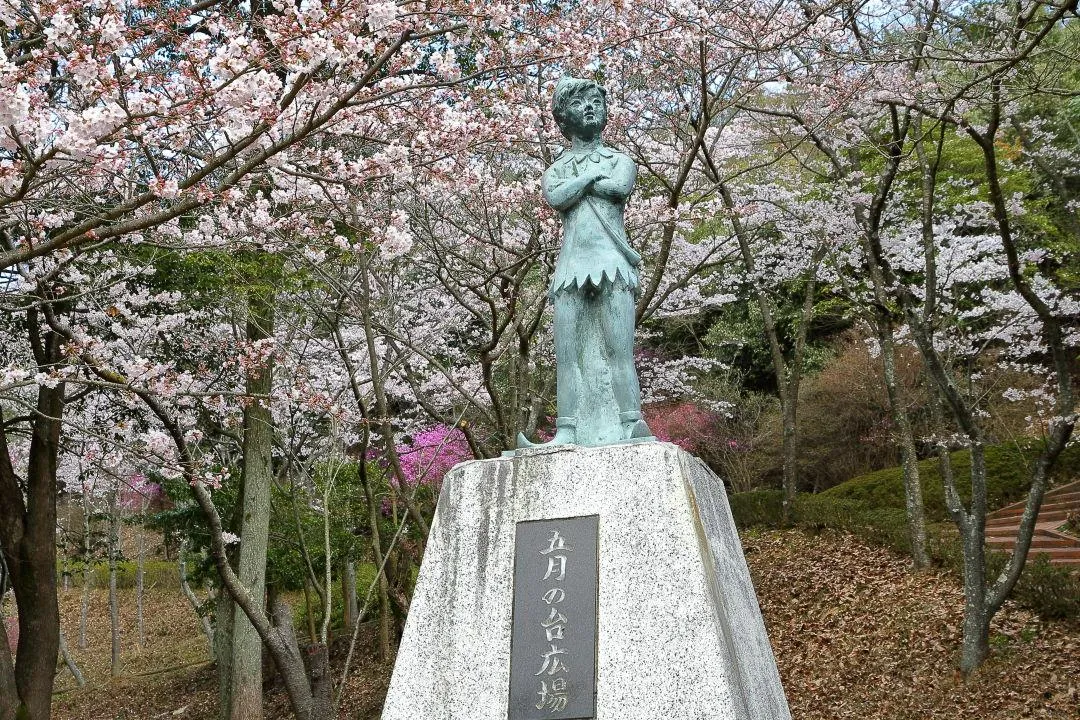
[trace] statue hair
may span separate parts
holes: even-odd
[[[561,77],[556,86],[553,98],[553,118],[565,137],[570,138],[565,126],[566,111],[573,98],[589,89],[597,89],[603,98],[606,107],[607,101],[605,88],[592,80],[576,78],[567,74]]]

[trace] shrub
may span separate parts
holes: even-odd
[[[992,510],[1023,499],[1030,486],[1030,471],[1039,449],[1033,445],[1024,446],[1009,444],[986,447],[988,507]],[[855,478],[823,492],[821,496],[850,500],[877,508],[905,508],[905,499],[901,467],[892,467]],[[932,522],[948,520],[939,462],[936,457],[920,461],[919,468],[927,519]],[[970,495],[970,451],[963,450],[951,453],[951,464],[958,491],[966,501]],[[1054,477],[1068,477],[1080,473],[1080,445],[1073,445],[1063,452],[1055,464]]]
[[[860,477],[816,495],[802,494],[797,497],[793,511],[795,524],[802,529],[814,531],[826,528],[849,532],[866,541],[905,554],[911,551],[904,505],[904,494],[900,468],[891,468]],[[1012,594],[1014,600],[1045,618],[1056,619],[1080,616],[1080,574],[1072,569],[1050,565],[1044,556],[1031,555]],[[928,553],[936,563],[960,576],[963,562],[962,547],[955,526],[947,520],[939,469],[935,458],[919,464],[928,520]],[[989,508],[994,509],[1024,499],[1030,480],[1029,467],[1035,456],[1036,449],[1002,445],[987,448],[987,487]],[[729,499],[736,524],[740,529],[762,526],[778,527],[781,520],[781,495],[779,490],[732,494]],[[1055,475],[1076,476],[1080,462],[1080,448],[1073,446],[1060,457],[1055,469]],[[952,463],[959,491],[965,495],[966,476],[970,469],[970,454],[966,451],[952,453]],[[993,579],[1004,567],[1009,555],[990,551],[987,556],[987,575]]]
[[[736,526],[744,530],[756,527],[776,527],[780,525],[782,514],[782,491],[769,489],[729,494],[729,502]]]
[[[144,587],[171,588],[179,588],[178,568],[175,563],[157,560],[146,560],[144,564]],[[137,561],[117,561],[117,588],[134,588],[136,584]],[[107,562],[98,562],[91,565],[91,584],[97,588],[107,588],[109,580],[109,568]],[[74,565],[69,569],[72,586],[81,587],[83,576],[82,565]]]
[[[369,620],[378,613],[378,600],[376,592],[372,592],[366,612],[364,612],[365,595],[376,577],[376,566],[372,563],[356,563],[356,583],[358,611],[364,613],[359,621]],[[335,573],[334,581],[331,585],[331,628],[339,629],[344,627],[344,601],[340,577]],[[297,628],[307,628],[307,605],[301,595],[294,603],[294,622]],[[322,609],[317,593],[311,593],[316,624],[320,623]]]

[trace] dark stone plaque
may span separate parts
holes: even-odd
[[[596,656],[598,579],[598,515],[573,518],[519,522],[516,527],[511,657],[508,720],[592,720],[595,716]]]

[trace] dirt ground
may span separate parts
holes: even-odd
[[[938,572],[913,574],[906,560],[847,536],[786,531],[744,535],[744,545],[794,719],[799,720],[957,720],[1017,720],[1024,717],[1080,720],[1080,623],[1049,623],[1008,604],[994,623],[991,658],[975,678],[965,684],[956,672],[961,615],[961,589],[954,578]],[[123,661],[121,678],[110,679],[108,607],[104,590],[93,591],[87,649],[77,648],[80,589],[63,592],[61,606],[66,639],[89,684],[78,690],[61,665],[53,712],[57,720],[139,720],[161,718],[216,718],[216,676],[194,613],[178,591],[153,589],[148,594],[145,614],[146,642],[141,649],[136,642],[133,590],[122,590]],[[389,668],[361,653],[345,689],[341,717],[362,720],[377,718],[389,679]],[[269,681],[266,716],[271,719],[289,717],[282,693]],[[336,652],[339,667],[344,653]]]

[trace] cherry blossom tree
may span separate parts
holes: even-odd
[[[933,5],[914,9],[919,22],[907,27],[917,47],[934,47],[931,59],[911,72],[896,72],[873,98],[887,110],[884,165],[870,201],[860,211],[868,263],[878,302],[896,307],[922,356],[957,439],[972,454],[969,501],[961,500],[943,445],[941,455],[947,507],[960,531],[964,549],[965,608],[960,670],[969,675],[988,656],[989,623],[1021,576],[1050,469],[1072,434],[1076,413],[1068,355],[1076,340],[1077,305],[1059,286],[1060,278],[1023,257],[1038,258],[1047,244],[1045,228],[1056,222],[1026,224],[1021,218],[1032,209],[1034,198],[1004,194],[1006,179],[1020,180],[1023,174],[1002,155],[997,145],[1007,138],[1010,117],[1019,121],[1026,99],[1040,95],[1039,75],[1057,76],[1073,62],[1066,39],[1075,35],[1075,24],[1060,24],[1074,9],[1067,4],[988,4],[970,11]],[[996,351],[996,358],[1043,373],[1047,384],[1038,390],[1044,407],[1035,425],[1038,453],[1016,546],[1004,570],[994,579],[987,578],[984,542],[987,509],[985,447],[989,440],[981,405],[979,373],[963,374],[987,349]],[[936,150],[918,146],[914,221],[905,227],[899,175],[904,166],[906,145],[934,135],[909,136],[910,130],[938,131]],[[974,178],[952,178],[942,163],[943,141],[952,132],[968,138],[981,157]],[[972,186],[957,219],[938,203],[952,180]],[[942,261],[959,249],[964,258],[952,276],[945,276]],[[1073,198],[1057,196],[1054,202],[1066,209]],[[968,361],[949,363],[950,350]],[[971,57],[992,58],[971,64]]]

